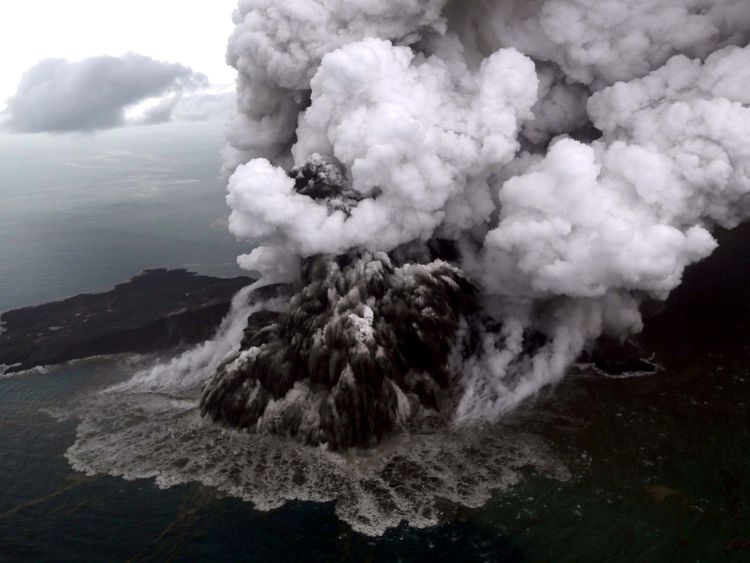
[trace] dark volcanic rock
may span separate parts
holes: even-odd
[[[638,374],[643,375],[659,372],[659,366],[651,361],[651,354],[637,345],[632,339],[623,342],[602,337],[597,341],[593,350],[583,355],[581,362],[589,362],[602,373],[614,377],[619,377]]]
[[[225,279],[197,275],[183,270],[158,270],[147,271],[105,293],[81,295],[58,302],[6,312],[0,318],[3,324],[3,331],[0,335],[0,365],[12,366],[7,371],[22,371],[36,366],[53,364],[99,355],[122,353],[147,353],[200,342],[210,337],[229,310],[231,299],[238,290],[252,282],[248,277]]]

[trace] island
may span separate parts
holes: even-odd
[[[61,301],[9,311],[0,315],[0,374],[25,371],[38,366],[52,365],[95,356],[125,353],[152,353],[200,343],[211,337],[229,310],[232,298],[240,289],[254,281],[249,277],[221,278],[199,275],[185,270],[150,269],[104,293],[80,295]]]

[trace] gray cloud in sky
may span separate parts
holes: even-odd
[[[233,91],[202,90],[202,91],[188,93],[180,92],[162,98],[154,105],[146,109],[141,116],[134,119],[134,123],[141,124],[155,124],[173,121],[203,121],[218,117],[228,118],[235,102],[235,95]]]
[[[15,132],[50,132],[59,133],[79,131],[84,132],[114,128],[126,124],[126,110],[146,100],[165,97],[164,104],[157,104],[159,115],[149,121],[169,121],[183,94],[209,85],[206,77],[181,64],[159,61],[143,55],[130,53],[121,57],[97,56],[74,62],[61,59],[46,59],[39,62],[25,73],[14,96],[7,101],[5,126]]]

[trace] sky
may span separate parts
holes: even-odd
[[[35,0],[34,2],[16,1],[5,2],[0,19],[0,50],[3,70],[0,74],[0,112],[5,106],[6,100],[14,94],[24,72],[44,58],[60,58],[76,61],[100,55],[121,56],[132,51],[162,61],[181,64],[207,76],[213,85],[227,85],[233,82],[234,71],[225,64],[225,51],[227,39],[233,28],[231,17],[237,0],[130,0],[123,2],[96,0]]]

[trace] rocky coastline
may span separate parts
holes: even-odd
[[[144,272],[104,293],[78,295],[61,301],[12,310],[0,315],[0,374],[22,372],[39,366],[52,365],[95,356],[125,353],[153,353],[195,344],[210,338],[229,310],[232,298],[240,289],[254,281],[247,277],[226,279],[200,275],[184,270],[151,269]]]

